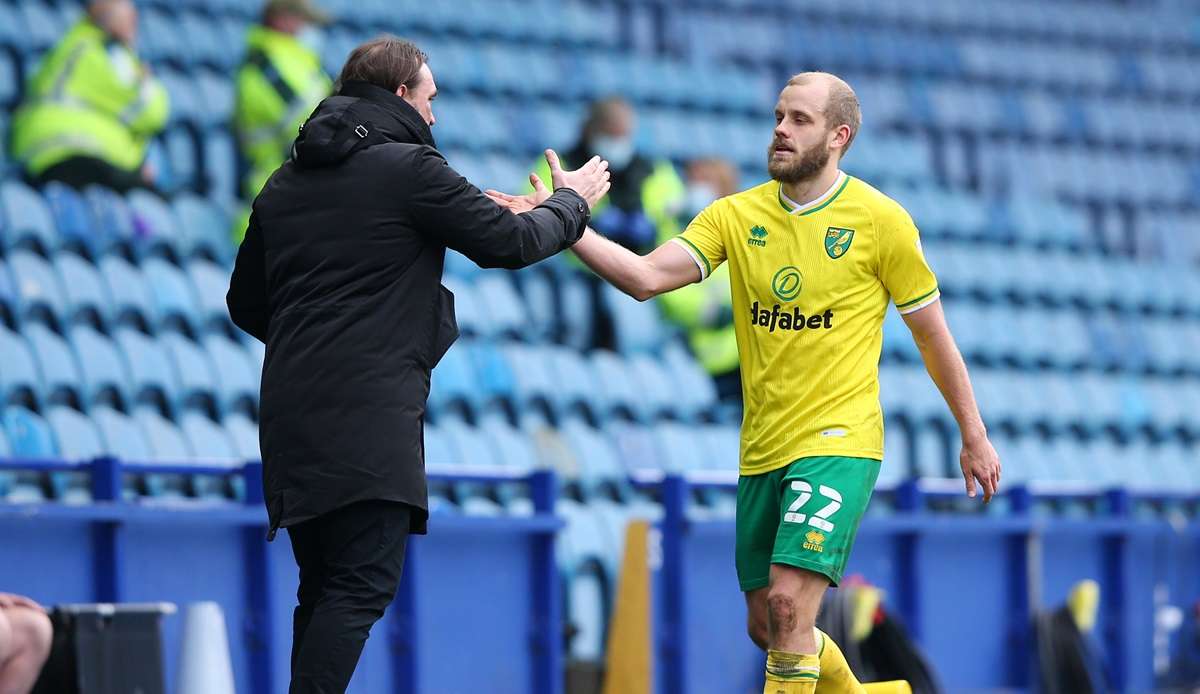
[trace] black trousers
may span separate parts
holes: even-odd
[[[100,159],[88,157],[72,157],[49,167],[38,176],[36,182],[42,184],[51,181],[59,181],[79,190],[90,184],[97,184],[114,190],[121,193],[125,193],[134,188],[153,189],[142,177],[140,170],[128,171],[116,167]]]
[[[365,501],[352,504],[287,529],[299,571],[298,605],[294,612],[290,694],[342,694],[348,686],[371,628],[394,598],[400,581],[409,531],[410,507],[404,504],[384,501]]]

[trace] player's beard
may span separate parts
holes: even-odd
[[[822,143],[818,143],[804,152],[796,153],[793,149],[793,157],[789,162],[776,161],[773,156],[777,142],[773,141],[768,150],[768,172],[774,180],[786,184],[797,184],[814,178],[826,165],[831,155],[829,149]]]

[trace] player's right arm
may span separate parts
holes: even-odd
[[[655,296],[701,280],[701,272],[689,253],[672,240],[663,244],[643,257],[607,239],[589,228],[578,242],[572,247],[572,251],[594,272],[625,293],[640,301],[645,301]]]
[[[596,273],[633,298],[642,301],[704,279],[725,259],[725,246],[721,228],[722,200],[704,209],[691,223],[683,233],[660,246],[646,256],[641,256],[603,237],[589,228],[584,235],[572,248],[578,257]]]

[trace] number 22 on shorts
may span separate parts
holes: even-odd
[[[797,497],[788,508],[783,517],[784,522],[803,524],[807,520],[809,525],[826,532],[833,532],[834,524],[827,519],[842,506],[842,495],[834,489],[825,485],[819,485],[817,490],[820,495],[827,499],[829,503],[813,514],[811,518],[799,512],[811,498],[813,494],[812,486],[805,480],[794,480],[789,484],[792,491],[797,493]]]

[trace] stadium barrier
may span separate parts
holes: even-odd
[[[297,579],[289,541],[265,542],[266,516],[262,501],[262,465],[256,462],[232,468],[195,465],[140,465],[104,458],[81,464],[33,460],[0,460],[0,469],[88,475],[91,503],[0,503],[0,590],[27,594],[44,603],[156,601],[218,603],[225,615],[238,692],[281,692],[288,679],[291,622]],[[436,540],[415,537],[410,543],[402,585],[392,606],[372,631],[350,691],[472,691],[484,680],[490,693],[559,694],[563,667],[561,590],[555,560],[554,538],[562,524],[553,511],[558,482],[550,471],[509,477],[465,469],[431,476],[431,481],[478,482],[516,481],[528,484],[535,511],[531,516],[490,518],[438,515],[430,521]],[[244,503],[121,498],[125,474],[220,475],[245,486]],[[167,619],[163,627],[167,683],[177,683],[182,626],[179,619]],[[464,667],[463,654],[471,654],[470,667]]]
[[[1136,512],[1143,505],[1183,500],[1172,494],[1032,485],[1007,490],[991,512],[938,513],[930,509],[962,497],[960,485],[914,481],[876,491],[882,503],[863,520],[848,571],[880,586],[952,690],[1029,687],[1035,680],[1031,619],[1034,610],[1061,603],[1077,580],[1095,578],[1103,588],[1097,628],[1118,690],[1148,691],[1155,685],[1156,609],[1200,599],[1200,523]],[[275,692],[288,678],[288,646],[296,577],[288,542],[265,543],[260,463],[229,467],[134,465],[105,457],[86,464],[20,460],[0,462],[0,469],[89,474],[92,503],[0,504],[0,589],[27,593],[44,602],[217,601],[226,614],[239,692]],[[562,597],[555,557],[557,479],[549,471],[518,478],[462,469],[430,479],[457,482],[523,481],[529,485],[536,512],[528,517],[433,516],[434,538],[413,538],[398,597],[368,642],[351,691],[457,691],[487,680],[492,692],[555,693],[562,691]],[[762,658],[745,635],[745,610],[733,570],[733,521],[691,517],[687,509],[696,488],[733,489],[728,475],[638,476],[634,483],[658,490],[664,518],[650,536],[655,690],[671,693],[748,690],[761,676]],[[245,487],[244,504],[121,499],[124,474],[231,475]],[[175,682],[181,626],[169,619],[164,629],[168,682]],[[1039,514],[1040,504],[1061,502],[1091,507],[1088,516]],[[472,653],[472,668],[460,667],[463,653]]]

